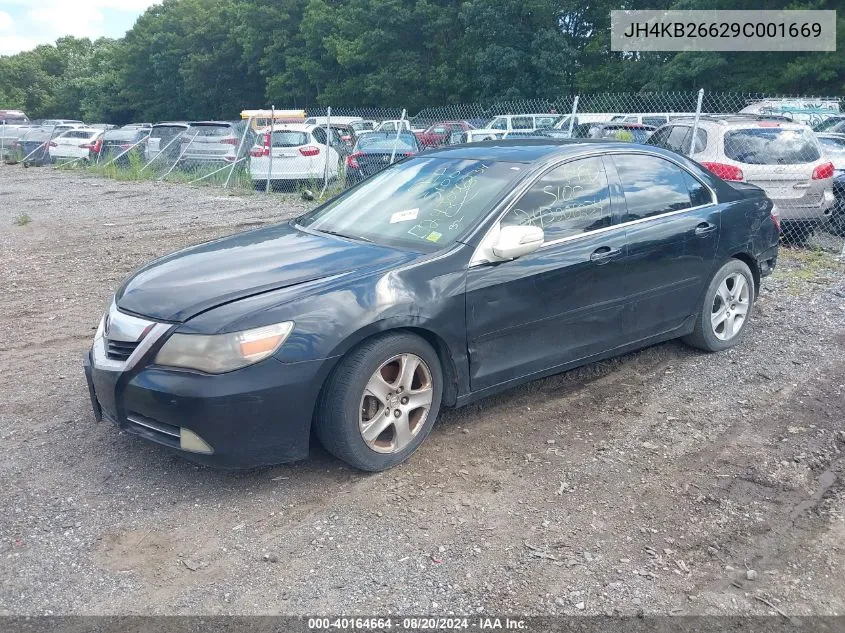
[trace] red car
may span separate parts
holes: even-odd
[[[423,132],[415,133],[422,147],[435,147],[448,144],[452,134],[456,132],[462,132],[470,129],[474,129],[472,125],[464,120],[459,121],[444,121],[435,123],[428,128]]]

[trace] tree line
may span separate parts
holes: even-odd
[[[837,52],[828,53],[752,53],[748,52],[620,53],[609,50],[610,11],[620,7],[618,0],[462,0],[168,0],[147,10],[122,39],[60,38],[55,44],[0,58],[0,108],[21,108],[34,118],[58,117],[117,123],[174,119],[236,118],[241,109],[275,105],[280,108],[335,107],[405,107],[411,114],[425,107],[449,104],[554,97],[561,95],[606,92],[722,91],[832,96],[845,94],[845,10],[839,10]],[[757,9],[757,0],[631,0],[625,9]],[[772,0],[766,8],[833,9],[841,0]]]

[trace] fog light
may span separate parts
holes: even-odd
[[[214,449],[195,433],[181,426],[180,431],[180,448],[183,450],[197,453],[212,454]]]

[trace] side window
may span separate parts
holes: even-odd
[[[668,139],[671,132],[674,128],[670,127],[662,127],[654,132],[648,139],[646,142],[647,145],[651,145],[659,147],[666,148]]]
[[[681,168],[666,160],[652,156],[631,154],[623,154],[612,156],[623,188],[627,209],[622,221],[632,221],[688,208],[692,206],[685,173]]]
[[[664,124],[668,121],[666,116],[654,116],[652,117],[643,117],[642,122],[643,124],[648,125],[654,126],[656,127]]]
[[[324,145],[326,145],[327,138],[326,133],[324,128],[315,128],[312,130],[312,134],[317,143]]]
[[[699,128],[696,131],[696,135],[695,146],[692,153],[702,152],[706,149],[708,141],[708,136],[706,130]]]
[[[502,220],[502,225],[533,225],[544,229],[546,242],[579,234],[612,225],[612,217],[608,181],[601,158],[586,158],[567,163],[542,176],[522,197]]]
[[[396,124],[392,122],[388,122],[390,123],[384,123],[381,128],[381,131],[392,132],[396,131]]]
[[[512,117],[512,129],[518,130],[533,129],[534,125],[533,117]]]
[[[690,196],[692,206],[700,206],[712,203],[712,195],[706,186],[687,172],[682,170],[687,184],[687,188]]]
[[[558,117],[551,116],[549,117],[535,117],[535,128],[551,128],[555,123]]]
[[[689,136],[691,132],[691,128],[687,126],[674,126],[668,138],[666,148],[681,154],[686,154],[689,143]]]
[[[505,118],[498,118],[493,121],[491,125],[491,129],[502,130],[507,129],[507,124]]]

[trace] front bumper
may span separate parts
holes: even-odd
[[[83,362],[95,417],[110,421],[130,434],[175,450],[190,460],[220,468],[249,468],[298,460],[307,457],[313,411],[320,388],[331,363],[323,360],[286,364],[272,357],[254,365],[225,374],[213,375],[164,368],[142,362],[133,370],[117,371],[98,365],[90,350]],[[213,451],[209,455],[180,449],[180,432],[184,428],[200,437]],[[148,356],[155,357],[153,349]]]

